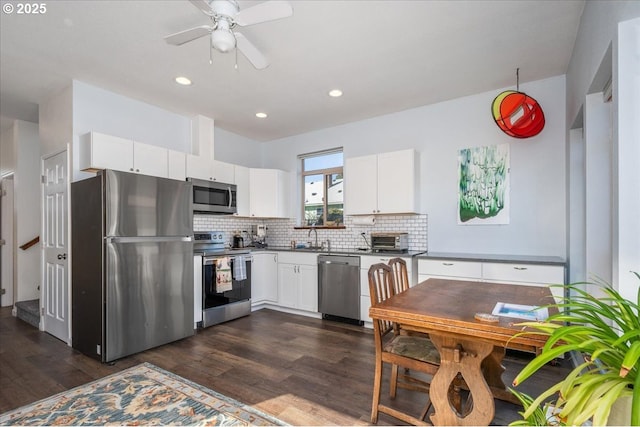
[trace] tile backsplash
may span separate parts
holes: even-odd
[[[427,251],[428,247],[427,224],[427,215],[382,215],[376,216],[373,224],[364,225],[360,217],[345,216],[345,229],[317,229],[318,243],[330,240],[332,250],[352,250],[369,246],[371,232],[407,232],[409,236],[409,251]],[[294,229],[296,224],[294,219],[265,219],[243,218],[231,216],[223,216],[194,214],[194,232],[220,230],[224,232],[226,240],[230,246],[235,230],[243,232],[246,245],[251,240],[246,238],[251,234],[251,226],[255,224],[264,224],[267,228],[267,245],[274,247],[289,247],[291,242],[304,243],[310,241],[315,245],[315,233],[305,229]],[[360,233],[365,233],[366,241],[363,237]]]

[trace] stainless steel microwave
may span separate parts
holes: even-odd
[[[193,184],[193,209],[195,213],[224,214],[237,214],[236,196],[237,190],[236,185],[223,183],[215,181],[209,181],[191,178],[187,179]]]

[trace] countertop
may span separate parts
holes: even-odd
[[[565,265],[566,261],[562,257],[542,256],[514,255],[488,254],[452,253],[436,252],[423,252],[416,257],[419,259],[450,260],[465,261],[490,262],[519,263],[554,265]]]
[[[263,248],[257,248],[251,247],[243,249],[249,249],[253,252],[258,252],[281,251],[287,252],[310,253],[314,253],[320,255],[334,254],[339,255],[350,255],[355,256],[359,255],[366,256],[388,256],[409,257],[413,257],[425,252],[422,251],[416,251],[400,252],[392,251],[374,252],[369,249],[365,250],[351,249],[333,249],[330,251],[325,250],[301,249],[293,249],[289,247],[281,246],[270,246]]]

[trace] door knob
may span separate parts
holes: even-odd
[[[67,256],[66,252],[65,254],[59,254],[57,255],[57,259],[61,260],[64,259],[66,260]]]

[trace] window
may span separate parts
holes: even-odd
[[[341,148],[302,155],[298,156],[302,162],[302,211],[303,215],[302,226],[320,226],[327,227],[342,226],[344,222],[343,211],[344,196],[343,187],[343,153]]]

